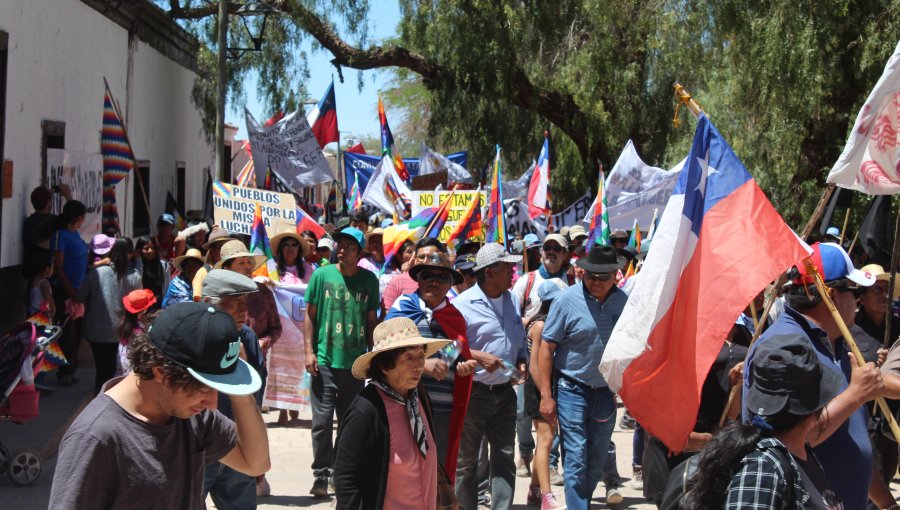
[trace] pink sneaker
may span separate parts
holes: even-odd
[[[530,485],[527,495],[527,506],[533,506],[538,507],[542,506],[542,495],[539,486]]]
[[[566,506],[561,504],[556,500],[555,496],[552,492],[550,493],[543,494],[541,506],[541,510],[565,510]]]

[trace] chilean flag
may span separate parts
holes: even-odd
[[[334,90],[334,85],[332,80],[325,94],[314,108],[307,114],[307,119],[313,133],[319,144],[322,149],[329,143],[339,141],[339,134],[336,110],[336,102]]]
[[[735,320],[746,306],[768,283],[808,254],[794,233],[785,223],[728,145],[706,117],[701,115],[687,162],[664,211],[650,251],[621,316],[618,320],[603,354],[600,370],[612,390],[618,394],[637,421],[673,451],[682,452],[695,423],[702,385],[712,364]]]
[[[326,235],[324,228],[319,225],[318,222],[308,215],[303,208],[296,206],[296,230],[298,234],[308,230],[314,233],[319,240]]]
[[[550,209],[549,198],[550,163],[549,150],[549,136],[545,136],[544,143],[536,164],[529,186],[527,195],[528,199],[529,216],[533,219],[543,214],[548,214]]]

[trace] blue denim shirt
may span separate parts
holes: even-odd
[[[867,506],[867,495],[872,473],[873,454],[867,430],[868,418],[865,406],[861,406],[827,439],[813,449],[825,472],[830,485],[840,498],[846,510],[865,510]],[[786,306],[784,312],[758,340],[751,349],[745,362],[743,388],[743,396],[747,395],[749,388],[749,378],[753,371],[755,351],[760,344],[773,337],[786,336],[801,336],[808,339],[816,351],[824,370],[835,370],[843,375],[841,392],[849,386],[851,368],[847,348],[841,338],[836,343],[836,352],[832,351],[831,343],[824,331],[809,321],[797,311]],[[744,400],[742,407],[743,418],[745,422],[752,418]]]
[[[542,334],[543,340],[555,344],[554,367],[565,376],[583,384],[599,387],[606,387],[607,383],[599,371],[599,365],[607,342],[628,298],[624,292],[614,286],[602,303],[588,293],[582,282],[565,289],[556,299],[551,306]]]
[[[467,325],[467,335],[470,348],[492,354],[515,366],[517,360],[528,360],[526,339],[526,335],[520,316],[509,291],[505,291],[501,296],[503,305],[502,318],[489,298],[485,294],[477,283],[462,293],[453,300],[453,304],[463,316]],[[479,365],[474,374],[474,380],[484,384],[501,384],[509,381],[509,377],[502,375],[499,370],[489,373]]]

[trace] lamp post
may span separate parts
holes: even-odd
[[[253,44],[252,48],[228,48],[227,43],[228,15],[228,0],[219,0],[218,29],[217,84],[215,161],[218,180],[223,181],[227,178],[225,162],[230,160],[225,158],[224,135],[224,127],[226,96],[226,58],[239,59],[246,51],[260,51],[264,38],[265,29],[268,18],[278,12],[274,7],[265,3],[257,2],[243,5],[235,12],[241,19]],[[255,16],[262,16],[262,21],[258,34],[254,34],[247,19]]]

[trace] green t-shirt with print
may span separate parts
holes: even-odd
[[[316,306],[317,343],[316,352],[319,365],[333,368],[350,369],[356,358],[368,351],[365,330],[367,313],[377,309],[379,301],[379,291],[378,280],[372,272],[361,268],[352,276],[345,276],[340,272],[337,263],[315,269],[310,279],[306,293],[306,302]]]

